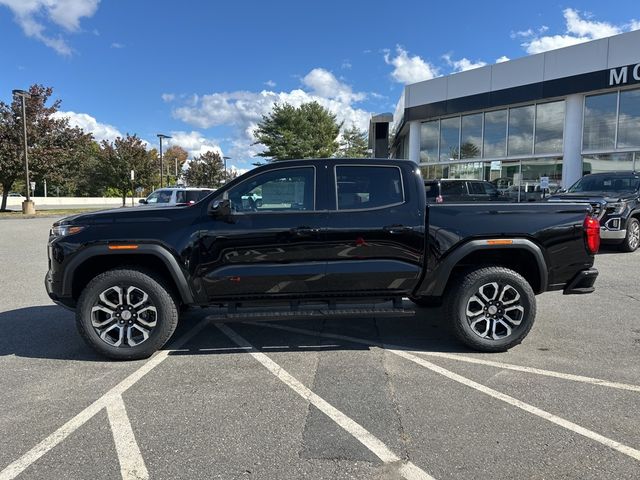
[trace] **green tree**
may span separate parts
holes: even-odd
[[[351,127],[343,131],[338,156],[344,158],[363,158],[369,156],[369,150],[367,136],[367,132],[361,131],[353,124]]]
[[[224,175],[224,165],[223,160],[219,153],[212,151],[208,151],[200,155],[195,157],[188,163],[188,167],[185,173],[185,180],[189,186],[200,187],[217,188],[223,183]]]
[[[35,84],[29,88],[30,98],[25,99],[28,145],[31,172],[34,180],[45,177],[57,182],[61,180],[66,165],[90,138],[80,129],[70,127],[67,118],[56,118],[53,114],[59,110],[60,100],[47,105],[53,92],[51,88]],[[16,180],[24,177],[23,135],[22,110],[21,99],[15,97],[10,105],[0,101],[0,181],[3,191],[3,195],[0,210],[6,209],[6,199]]]
[[[99,172],[101,182],[105,187],[116,190],[122,198],[123,207],[126,203],[126,197],[131,190],[132,184],[130,176],[132,169],[135,173],[135,180],[132,186],[145,188],[149,186],[153,178],[155,167],[152,156],[146,149],[142,140],[136,136],[128,134],[124,137],[117,137],[114,142],[103,141],[101,145],[102,149]]]
[[[257,155],[269,158],[273,161],[300,158],[325,158],[333,156],[339,148],[337,140],[342,124],[337,122],[336,116],[318,103],[314,102],[306,103],[297,108],[289,104],[275,104],[271,113],[264,116],[254,132],[257,144],[264,144],[268,148]]]

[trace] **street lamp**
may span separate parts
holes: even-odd
[[[157,134],[158,139],[159,137],[160,151],[160,186],[162,189],[163,185],[163,154],[162,143],[163,139],[168,139],[172,138],[172,137],[162,134]],[[168,180],[167,183],[169,183]]]
[[[223,156],[224,164],[224,180],[225,184],[226,184],[228,180],[227,169],[227,160],[231,160],[231,157],[225,156]]]
[[[24,153],[25,167],[26,191],[26,200],[23,202],[22,207],[23,214],[31,214],[35,213],[35,206],[31,200],[30,187],[30,181],[28,157],[28,144],[27,135],[26,112],[26,98],[31,98],[32,96],[29,92],[24,90],[14,89],[12,93],[14,97],[20,97],[22,110],[23,130]]]

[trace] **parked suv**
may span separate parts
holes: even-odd
[[[446,179],[436,179],[434,180],[425,180],[425,186],[427,201],[429,203],[473,202],[494,201],[503,201],[507,200],[492,183],[486,181],[474,180]]]
[[[145,199],[141,199],[138,203],[146,205],[167,207],[194,204],[205,197],[214,190],[211,189],[195,188],[163,188],[156,190]]]
[[[600,223],[602,243],[619,244],[623,251],[631,252],[636,250],[640,245],[640,174],[636,172],[622,171],[586,175],[568,189],[550,197],[549,202],[569,202],[584,201],[590,203],[593,209],[593,213]]]

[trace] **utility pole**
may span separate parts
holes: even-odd
[[[160,188],[164,187],[163,186],[163,177],[164,173],[163,160],[163,149],[162,147],[163,143],[163,139],[169,139],[173,137],[171,137],[160,133],[156,135],[159,139],[160,151],[159,149],[160,157]],[[167,187],[169,182],[167,177]]]
[[[231,157],[225,156],[223,156],[224,164],[224,183],[226,184],[228,180],[227,165],[227,160],[231,160]]]
[[[31,98],[32,96],[28,91],[15,89],[12,92],[14,96],[21,98],[23,129],[24,155],[25,164],[26,194],[26,199],[22,204],[22,210],[23,214],[35,214],[35,205],[31,199],[30,188],[30,181],[28,157],[28,143],[27,134],[26,111],[26,98]]]

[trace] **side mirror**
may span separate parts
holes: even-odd
[[[555,193],[555,194],[559,194],[566,193],[567,191],[567,189],[563,188],[558,189]]]
[[[231,217],[232,213],[231,202],[227,199],[219,199],[211,202],[208,208],[208,214],[215,218],[223,218],[227,219]]]
[[[145,199],[140,199],[138,203],[141,204],[148,204],[147,200]]]

